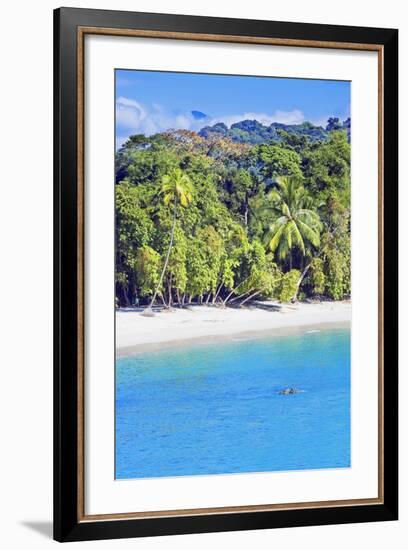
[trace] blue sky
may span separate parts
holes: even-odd
[[[341,81],[313,80],[264,77],[213,75],[185,73],[116,70],[116,138],[118,147],[130,134],[141,133],[148,135],[174,128],[182,128],[198,131],[201,127],[221,121],[229,126],[233,123],[245,119],[255,119],[267,125],[276,122],[295,124],[307,121],[323,126],[330,116],[336,116],[343,120],[350,115],[350,83]],[[190,111],[199,111],[208,116],[204,119],[198,121]]]

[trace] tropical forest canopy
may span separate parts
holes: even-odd
[[[309,123],[289,126],[274,123],[267,127],[256,121],[243,121],[228,128],[222,123],[203,128],[199,133],[185,130],[175,130],[150,136],[132,135],[116,153],[116,299],[118,306],[147,305],[158,302],[166,306],[196,302],[221,305],[245,305],[256,299],[273,299],[285,302],[315,297],[339,300],[350,296],[350,119],[342,122],[332,117],[324,130]]]

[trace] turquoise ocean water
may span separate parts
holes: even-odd
[[[350,467],[350,330],[337,329],[280,337],[271,337],[195,346],[145,353],[118,359],[116,363],[116,440],[115,475],[117,479],[333,468]],[[294,386],[301,392],[293,395],[280,395],[279,390]]]

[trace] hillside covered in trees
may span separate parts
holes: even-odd
[[[313,124],[309,122],[304,122],[300,124],[287,124],[274,122],[267,126],[255,120],[245,120],[232,124],[229,129],[222,121],[211,126],[206,126],[198,132],[200,136],[206,138],[210,136],[216,135],[229,138],[233,141],[254,144],[258,144],[273,141],[280,142],[284,141],[285,133],[289,133],[299,137],[305,137],[312,142],[328,140],[331,132],[338,130],[345,130],[347,134],[348,140],[350,140],[351,119],[348,118],[342,122],[336,117],[332,117],[327,122],[325,128]]]
[[[314,297],[339,300],[350,296],[350,120],[329,119],[326,129],[306,123],[290,127],[275,123],[268,127],[256,121],[243,121],[228,128],[222,124],[205,127],[198,133],[185,130],[170,131],[147,137],[143,135],[132,135],[116,153],[116,300],[118,307],[158,303],[167,307],[197,302],[220,305],[247,305],[254,299],[273,299],[285,302]]]

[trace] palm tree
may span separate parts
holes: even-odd
[[[318,213],[311,209],[312,202],[298,177],[291,176],[282,176],[277,179],[277,188],[272,190],[269,196],[272,204],[269,208],[276,218],[269,228],[268,238],[270,250],[277,255],[279,259],[284,260],[289,254],[289,264],[292,269],[292,249],[296,248],[301,252],[302,256],[306,256],[307,250],[310,246],[316,247],[320,246],[320,233],[322,226]]]
[[[170,241],[160,278],[149,306],[146,313],[152,316],[152,308],[159,290],[162,284],[163,278],[168,264],[173,243],[177,214],[177,210],[179,203],[182,207],[186,207],[191,203],[192,199],[193,185],[188,175],[179,168],[176,168],[169,174],[164,175],[161,181],[161,188],[160,192],[163,196],[163,202],[165,206],[173,204],[173,220],[170,237]]]

